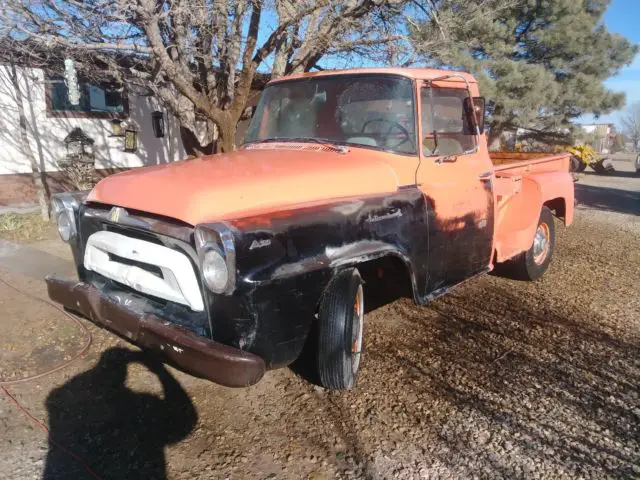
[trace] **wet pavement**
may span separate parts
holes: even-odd
[[[72,261],[47,252],[29,245],[19,244],[0,239],[0,267],[35,279],[44,279],[46,275],[54,274],[65,277],[73,276],[75,270]]]

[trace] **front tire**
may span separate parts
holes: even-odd
[[[552,259],[555,242],[555,227],[552,213],[548,207],[543,206],[541,212],[533,243],[528,251],[524,252],[514,261],[517,277],[524,280],[534,281],[540,278],[547,270]]]
[[[362,344],[364,309],[363,282],[357,269],[350,269],[337,274],[326,289],[320,304],[318,320],[318,365],[320,381],[323,386],[330,389],[349,389],[354,385],[360,365]]]

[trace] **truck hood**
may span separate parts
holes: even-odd
[[[210,156],[163,165],[132,170],[108,177],[99,182],[86,200],[147,212],[177,219],[192,225],[213,221],[228,220],[292,206],[349,197],[372,195],[396,191],[398,184],[397,176],[389,165],[376,158],[383,154],[368,150],[352,149],[345,153],[329,151],[246,149],[226,154]]]

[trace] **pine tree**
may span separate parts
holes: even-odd
[[[478,77],[483,94],[488,100],[490,119],[490,140],[498,139],[502,132],[520,127],[529,129],[530,135],[539,140],[550,142],[562,142],[572,131],[572,121],[584,114],[602,115],[624,106],[624,94],[608,90],[602,83],[633,60],[638,48],[620,35],[609,32],[601,20],[610,0],[442,0],[428,2],[433,13],[428,21],[415,26],[410,37],[427,62],[470,71]],[[461,25],[456,18],[471,18]],[[433,38],[441,39],[435,45]]]

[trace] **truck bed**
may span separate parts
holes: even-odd
[[[567,152],[553,154],[542,152],[490,152],[490,158],[495,168],[496,174],[505,176],[530,172],[535,172],[539,173],[544,172],[569,171],[569,160],[570,156]]]

